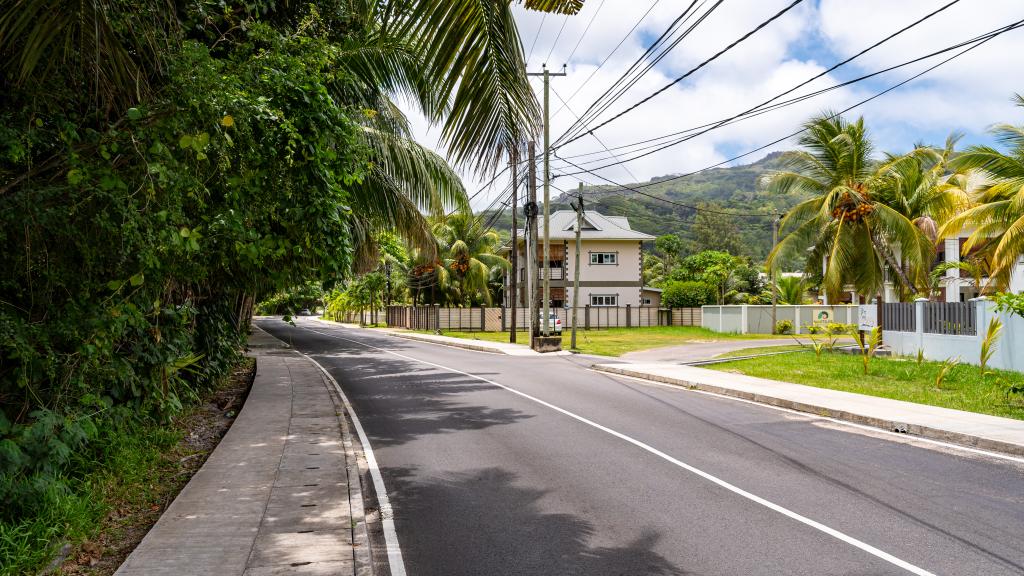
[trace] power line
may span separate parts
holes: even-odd
[[[700,131],[681,137],[673,141],[661,142],[627,152],[629,154],[646,151],[625,160],[617,160],[592,169],[597,170],[614,166],[624,162],[630,162],[687,141],[715,129],[801,102],[816,96],[916,63],[971,45],[977,46],[995,37],[1024,25],[1024,19],[973,38],[908,61],[825,88],[764,107],[758,110],[752,109],[725,119],[688,129],[683,131],[614,148],[614,150],[660,140],[688,132]],[[569,157],[574,158],[601,153],[597,152]],[[608,158],[587,161],[581,163],[594,163]],[[938,65],[942,65],[949,60],[945,60]],[[930,67],[925,72],[935,69]],[[565,156],[558,159],[565,160]]]
[[[601,2],[588,22],[588,23],[573,49],[566,59],[566,63],[572,60],[572,59],[595,20],[603,5],[606,0],[601,0]]]
[[[542,30],[546,17],[546,13],[542,14],[542,19],[539,25],[533,41],[531,47],[529,54],[526,61],[526,67],[529,68],[529,63],[532,58],[532,55],[536,46],[536,44]]]
[[[566,109],[568,109],[573,116],[579,118],[564,99],[560,95],[557,91],[552,88],[552,91],[555,95],[563,104]],[[617,156],[615,156],[604,142],[596,135],[592,134],[595,140],[614,158],[618,160]],[[639,180],[623,162],[623,167],[626,171],[634,180]]]
[[[602,61],[569,97],[566,101],[571,101],[605,64],[631,35],[636,29],[650,13],[660,0],[655,0],[648,9],[611,51]],[[562,111],[564,106],[552,114],[552,118]],[[601,1],[603,6],[604,0]]]
[[[729,118],[669,134],[613,148],[618,149],[668,138],[710,126],[719,122],[724,123],[762,108],[781,97],[793,92],[849,63],[885,43],[915,27],[934,16],[956,4],[961,0],[952,0],[952,1],[929,13],[842,61],[836,63],[826,70],[775,96],[756,106]],[[849,82],[859,81],[873,76],[869,75]],[[875,74],[886,72],[896,68],[888,68]],[[584,155],[577,155],[571,157],[580,157]],[[592,155],[600,152],[585,154]],[[824,93],[820,91],[814,94]],[[938,54],[934,52],[931,56]]]
[[[794,132],[746,152],[715,164],[710,165],[695,171],[643,184],[638,184],[634,186],[625,186],[597,174],[591,170],[582,167],[560,157],[555,153],[556,157],[588,173],[619,187],[649,196],[638,189],[684,178],[715,168],[725,165],[775,145],[804,132],[809,128],[805,127]],[[827,115],[825,119],[832,119],[878,98],[909,83],[939,67],[979,47],[985,43],[1008,31],[1024,26],[1024,19],[1003,28],[997,33],[990,34],[982,40],[969,46],[963,50],[888,88],[856,103],[840,111]],[[659,197],[654,198],[674,204],[678,203]]]
[[[698,65],[643,99],[595,127],[590,129],[589,133],[604,126],[628,113],[659,95],[669,88],[698,71],[702,68],[761,30],[804,1],[802,0],[794,0],[790,4],[718,52]],[[564,142],[563,145],[568,144],[582,137],[581,133]]]
[[[673,49],[711,12],[721,4],[723,0],[719,0],[693,25],[688,28],[677,38],[673,40],[668,48],[663,50],[655,56],[647,67],[630,79],[630,75],[641,68],[648,56],[656,53],[676,32],[683,25],[704,5],[704,0],[697,6],[698,0],[693,0],[687,8],[675,18],[665,30],[627,69],[621,76],[617,79],[584,111],[579,120],[575,122],[560,136],[556,139],[556,143],[578,127],[584,126],[591,118],[595,118],[620,97]],[[693,10],[696,5],[698,10]],[[613,92],[617,93],[609,96]]]
[[[569,18],[568,13],[564,18],[561,26],[558,32],[546,58],[544,62],[548,62],[549,61],[558,42]]]
[[[570,164],[612,185],[641,194],[641,195],[667,203],[697,211],[702,211],[716,214],[746,217],[760,217],[769,216],[772,214],[760,213],[744,213],[720,211],[711,209],[703,208],[675,201],[670,199],[657,196],[644,192],[636,188],[616,182],[592,171],[582,167],[568,160],[562,159]]]

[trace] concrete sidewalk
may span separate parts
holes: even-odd
[[[661,363],[643,364],[600,364],[592,366],[595,370],[687,387],[880,428],[973,447],[1024,456],[1024,421],[846,392],[788,383],[689,366]]]
[[[254,576],[287,575],[371,575],[370,551],[356,459],[340,399],[314,363],[254,326],[249,346],[257,361],[257,374],[245,404],[231,428],[208,459],[115,574],[122,575],[237,575]]]

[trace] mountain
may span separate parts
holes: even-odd
[[[784,169],[783,152],[774,152],[751,164],[718,168],[683,177],[661,176],[642,183],[641,191],[656,198],[649,197],[628,189],[611,186],[592,186],[583,188],[585,207],[607,215],[626,216],[634,229],[653,235],[677,234],[686,241],[688,253],[707,249],[724,249],[738,255],[745,256],[758,263],[764,260],[771,248],[771,216],[747,217],[738,214],[772,214],[786,211],[805,197],[793,196],[772,196],[758,186],[759,178],[768,172]],[[511,214],[507,209],[496,221],[494,227],[504,233],[511,228]],[[563,194],[552,200],[552,209],[569,209],[570,196]],[[707,209],[699,213],[693,207]]]

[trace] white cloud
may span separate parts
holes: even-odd
[[[942,5],[934,0],[860,0],[808,0],[682,83],[595,132],[609,148],[709,123],[739,113],[823,71],[836,60],[847,57]],[[1018,74],[1024,49],[1024,29],[1007,33],[943,67],[850,113],[864,115],[882,150],[904,150],[918,140],[955,131],[967,132],[967,141],[984,141],[987,125],[1003,121],[1021,122],[1023,115],[1009,103],[1009,96],[1024,89]],[[537,37],[529,69],[536,71],[551,53],[549,67],[558,68],[580,41],[565,78],[552,79],[552,87],[564,98],[579,90],[570,102],[572,111],[580,113],[613,83],[690,2],[660,2],[591,79],[586,80],[653,3],[629,0],[588,0],[581,14],[569,18],[528,12],[517,5],[514,9],[526,52]],[[604,176],[622,182],[696,170],[794,132],[809,116],[827,108],[840,110],[935,63],[938,59],[886,74],[869,84],[843,88],[789,107],[710,132],[669,149],[600,172]],[[854,63],[799,90],[799,94],[910,59],[1024,18],[1024,4],[1017,0],[964,0],[900,37],[857,59]],[[601,117],[603,121],[661,87],[732,42],[788,4],[788,0],[735,0],[724,3]],[[563,156],[602,151],[602,146],[589,135],[558,151]],[[576,119],[564,110],[552,118],[552,136],[560,134]],[[426,122],[414,121],[420,140],[436,147],[436,131],[426,132]],[[559,179],[560,188],[576,187],[572,178]],[[557,96],[551,95],[552,111],[562,107]],[[792,149],[793,142],[783,142],[770,149]],[[552,162],[563,171],[576,171],[562,162]],[[587,36],[581,35],[600,5]],[[745,159],[754,161],[769,150]],[[580,159],[595,160],[605,154]]]

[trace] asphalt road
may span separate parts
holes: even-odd
[[[1024,464],[861,429],[726,398],[589,372],[586,361],[571,357],[509,357],[420,343],[300,318],[297,328],[276,320],[262,320],[260,326],[318,361],[338,380],[362,422],[383,474],[408,575],[869,575],[908,574],[981,575],[1024,574]]]

